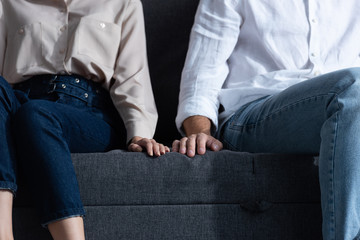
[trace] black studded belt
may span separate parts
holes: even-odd
[[[33,99],[37,99],[45,97],[52,95],[61,95],[61,94],[81,100],[89,106],[93,106],[99,108],[108,107],[113,104],[108,91],[103,88],[100,83],[95,82],[78,75],[39,75],[31,78],[21,83],[15,84],[14,89],[20,90],[27,93],[29,97]]]

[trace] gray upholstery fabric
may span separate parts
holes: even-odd
[[[321,221],[320,196],[318,178],[318,168],[313,165],[313,156],[238,153],[229,151],[222,151],[218,153],[209,152],[204,156],[198,156],[192,159],[176,153],[171,153],[158,158],[152,158],[143,153],[130,153],[118,150],[107,153],[73,154],[74,165],[77,174],[82,198],[87,214],[85,221],[87,240],[163,240],[183,239],[206,240],[259,239],[290,240],[316,240],[321,239]],[[189,35],[198,0],[143,0],[148,48],[148,54],[151,77],[159,115],[159,122],[155,138],[170,145],[172,140],[179,137],[174,122],[176,111],[181,71],[187,50]],[[30,200],[31,191],[20,179],[19,190],[14,209],[14,234],[16,240],[46,240],[51,238],[48,232],[40,226],[37,214]]]
[[[123,205],[212,204],[216,203],[223,204],[245,204],[253,202],[269,202],[273,203],[294,202],[319,202],[319,188],[317,184],[317,167],[312,164],[312,157],[299,157],[282,155],[238,153],[225,150],[217,153],[209,152],[205,155],[192,158],[176,153],[170,153],[158,158],[147,157],[145,153],[133,153],[116,150],[106,153],[80,154],[74,154],[73,159],[78,178],[83,203],[88,206]],[[28,197],[20,198],[22,194],[30,195],[19,191],[19,197],[16,202],[16,206],[29,206]]]
[[[181,205],[125,206],[107,206],[85,207],[88,214],[85,220],[88,240],[110,239],[117,240],[141,239],[146,240],[177,240],[215,240],[238,239],[295,240],[318,240],[322,238],[319,229],[319,220],[320,212],[317,204],[277,204],[265,213],[255,213],[247,212],[238,205],[234,204],[214,205],[201,204],[197,205]],[[46,230],[29,223],[33,220],[33,212],[26,209],[16,209],[15,216],[19,216],[29,224],[17,230],[14,238],[18,240],[41,239],[52,239]]]
[[[192,159],[174,152],[158,158],[149,157],[142,153],[131,153],[117,150],[106,153],[82,154],[74,154],[73,159],[79,182],[82,197],[87,213],[85,220],[88,239],[240,239],[270,239],[321,239],[321,214],[319,202],[319,187],[317,182],[318,172],[311,156],[236,153],[231,151],[209,152],[204,156],[197,156]],[[28,200],[30,192],[21,191],[17,199],[14,214],[16,239],[50,239],[48,233],[38,225],[35,211]]]

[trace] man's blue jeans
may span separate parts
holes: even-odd
[[[282,153],[319,154],[319,172],[321,192],[321,200],[323,215],[323,238],[327,240],[348,240],[359,239],[360,221],[360,77],[360,67],[333,72],[295,85],[276,95],[262,98],[245,105],[227,122],[222,130],[221,138],[226,148],[237,151]]]
[[[78,76],[55,76],[47,75],[33,78],[23,84],[17,84],[14,89],[0,76],[0,189],[7,189],[15,193],[17,189],[17,173],[21,174],[20,178],[24,180],[32,193],[35,202],[39,210],[41,223],[45,225],[53,221],[75,216],[84,216],[84,211],[80,197],[77,181],[72,162],[70,153],[93,152],[101,152],[120,147],[121,137],[116,127],[122,123],[112,103],[108,93],[99,86]]]

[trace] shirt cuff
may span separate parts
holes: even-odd
[[[175,122],[176,122],[176,126],[178,130],[182,136],[186,136],[185,132],[183,130],[182,125],[185,119],[192,116],[202,116],[206,117],[210,119],[213,125],[212,128],[212,132],[216,131],[218,127],[218,117],[217,113],[218,109],[217,107],[210,103],[206,103],[203,98],[202,100],[189,100],[180,104],[179,103],[178,111]],[[197,104],[200,102],[202,104]]]

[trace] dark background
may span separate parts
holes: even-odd
[[[170,146],[173,140],[180,137],[175,124],[175,119],[177,111],[179,89],[181,74],[187,52],[190,33],[199,0],[180,0],[176,1],[156,0],[142,0],[144,10],[148,57],[153,90],[158,111],[159,117],[156,133],[154,138],[159,142],[164,143]],[[174,7],[174,4],[179,6]]]

